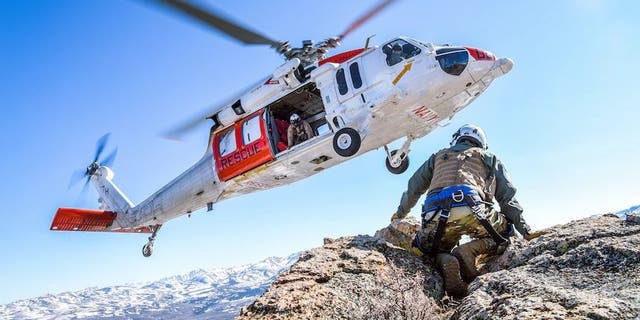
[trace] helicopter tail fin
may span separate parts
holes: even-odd
[[[141,227],[129,224],[124,224],[121,222],[129,220],[127,216],[133,207],[133,203],[128,198],[112,181],[114,174],[107,166],[97,166],[88,176],[89,181],[92,183],[99,195],[99,209],[61,208],[58,209],[51,224],[50,230],[59,231],[85,231],[108,232],[124,232],[149,233],[152,231],[147,227]]]

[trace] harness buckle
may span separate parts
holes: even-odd
[[[448,210],[441,210],[439,214],[440,214],[440,217],[438,217],[442,220],[446,220],[445,221],[449,219],[450,215],[450,211]]]
[[[463,201],[464,199],[465,194],[464,193],[462,190],[457,190],[451,194],[453,201],[456,201],[454,202],[459,203]]]
[[[479,206],[481,205],[475,205],[470,207],[471,210],[475,215],[478,219],[486,219],[486,214],[485,210],[481,210],[483,209]]]

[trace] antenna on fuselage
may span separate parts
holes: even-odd
[[[369,47],[370,39],[376,36],[375,34],[373,35],[372,35],[367,38],[365,43],[365,47],[363,48],[367,49]]]

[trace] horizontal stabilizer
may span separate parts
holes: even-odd
[[[69,208],[59,208],[57,211],[50,228],[50,230],[57,231],[73,231],[114,232],[137,233],[151,233],[152,231],[147,227],[112,229],[108,229],[113,223],[117,215],[116,212],[100,210]]]

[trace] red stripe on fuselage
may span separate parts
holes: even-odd
[[[495,61],[496,59],[495,55],[489,52],[479,49],[471,47],[465,47],[465,48],[471,55],[476,61],[486,60],[491,61]]]
[[[362,53],[365,49],[363,48],[359,48],[361,49],[355,49],[331,56],[318,62],[318,66],[320,66],[326,63],[337,63],[339,64],[347,61],[357,56]]]

